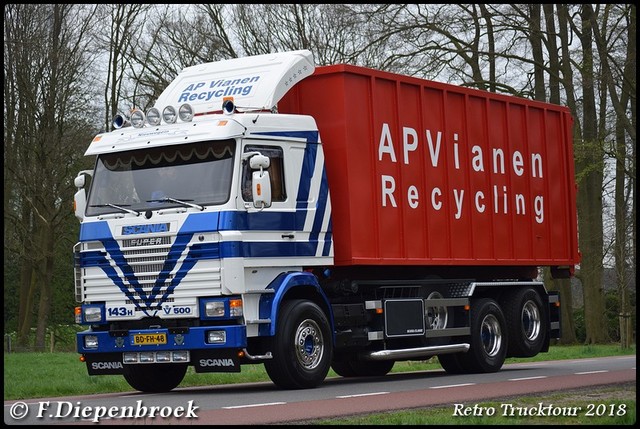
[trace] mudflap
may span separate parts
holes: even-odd
[[[191,359],[196,373],[209,372],[240,372],[241,370],[240,359],[236,350],[218,350],[214,351],[206,350],[193,350],[191,353]]]
[[[560,339],[562,335],[561,317],[560,304],[560,296],[558,291],[548,291],[549,309],[549,338],[554,339]]]
[[[101,353],[99,354],[86,354],[84,355],[88,373],[90,375],[114,375],[123,374],[123,359],[121,353]]]

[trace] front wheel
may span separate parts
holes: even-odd
[[[323,382],[329,370],[332,357],[332,341],[329,323],[324,313],[319,306],[312,302],[303,300],[285,301],[279,313],[277,331],[273,339],[273,358],[265,362],[265,370],[276,386],[287,389],[299,389],[315,387]]]
[[[178,386],[182,381],[187,370],[187,364],[168,364],[128,364],[124,365],[124,377],[131,387],[142,392],[158,393],[167,392]]]

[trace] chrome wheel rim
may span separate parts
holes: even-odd
[[[482,321],[480,332],[480,337],[483,348],[487,355],[491,357],[497,356],[500,351],[502,342],[502,331],[498,319],[492,314],[488,314]]]
[[[297,328],[295,336],[295,356],[300,365],[306,369],[311,370],[316,368],[322,360],[325,346],[323,336],[320,327],[314,320],[306,319]]]
[[[537,306],[534,302],[529,300],[524,305],[522,311],[521,317],[521,321],[524,332],[525,338],[530,341],[533,341],[537,339],[540,333],[541,329],[541,316],[539,310]]]

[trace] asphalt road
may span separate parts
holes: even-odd
[[[295,391],[279,390],[271,382],[188,388],[179,388],[165,394],[144,394],[138,392],[4,402],[4,424],[28,424],[32,425],[53,424],[178,424],[239,425],[274,424],[340,416],[449,404],[452,412],[480,412],[473,407],[479,402],[492,399],[602,385],[636,382],[636,355],[588,359],[551,361],[505,365],[500,372],[490,374],[450,375],[441,370],[419,371],[408,373],[391,373],[383,377],[357,378],[328,378],[319,388]]]

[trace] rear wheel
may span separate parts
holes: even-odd
[[[273,358],[265,362],[265,368],[270,378],[277,386],[287,389],[298,389],[315,387],[324,381],[330,367],[332,352],[332,341],[329,323],[325,315],[318,305],[312,302],[303,300],[292,300],[284,302],[280,311],[276,335],[273,339]]]
[[[158,393],[170,391],[179,385],[183,379],[187,369],[187,364],[125,364],[123,374],[126,381],[135,389],[144,392]]]
[[[496,301],[485,298],[472,302],[471,313],[471,332],[470,347],[467,353],[458,355],[461,367],[468,372],[486,373],[498,371],[502,366],[506,357],[507,345],[506,322],[502,311]]]
[[[537,355],[542,349],[546,341],[547,335],[546,326],[548,326],[548,317],[543,305],[542,297],[534,288],[525,288],[516,291],[512,294],[508,296],[504,304],[509,336],[509,356],[524,357],[529,357]]]

